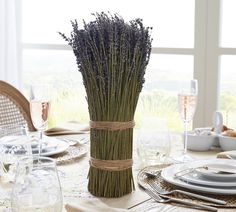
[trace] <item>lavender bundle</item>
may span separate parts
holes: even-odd
[[[151,48],[150,27],[144,27],[141,19],[136,19],[126,23],[119,15],[108,15],[104,13],[95,13],[95,21],[88,23],[84,23],[83,29],[79,29],[76,20],[71,22],[73,29],[69,38],[65,34],[60,33],[72,48],[76,58],[78,68],[82,75],[84,84],[87,94],[87,99],[90,118],[94,124],[112,125],[113,122],[119,125],[125,122],[124,126],[128,123],[132,123],[139,96],[143,86],[145,72],[150,56]],[[91,141],[90,151],[91,155],[89,177],[88,190],[93,194],[100,197],[119,197],[131,192],[134,188],[132,172],[132,167],[121,168],[123,163],[130,163],[132,157],[133,135],[133,126],[121,128],[91,127],[90,137]],[[99,166],[93,164],[98,161]],[[114,168],[117,165],[118,169]]]

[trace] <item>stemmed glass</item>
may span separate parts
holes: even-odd
[[[42,150],[42,138],[43,132],[45,129],[47,125],[48,118],[50,106],[50,98],[51,86],[43,84],[37,84],[35,85],[31,85],[30,88],[30,112],[32,120],[34,126],[39,132],[39,136],[38,153],[40,157]]]
[[[56,166],[55,162],[53,159],[45,157],[25,157],[19,160],[17,166],[15,180],[12,192],[11,200],[12,210],[14,212],[25,211],[23,212],[40,211],[62,211],[62,195],[60,183]]]
[[[178,100],[179,110],[180,116],[183,121],[184,125],[184,146],[183,155],[177,160],[184,162],[191,160],[191,157],[187,155],[187,132],[189,123],[191,122],[195,113],[196,108],[197,104],[198,86],[198,82],[196,79],[192,79],[183,84],[182,83],[182,88],[178,94]]]

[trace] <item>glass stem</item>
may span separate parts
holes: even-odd
[[[39,142],[38,146],[39,144],[38,152],[38,156],[41,156],[42,146],[42,141],[43,131],[41,130],[39,130]]]
[[[188,122],[186,121],[184,121],[184,149],[183,154],[186,155],[187,151],[187,136],[188,126]]]

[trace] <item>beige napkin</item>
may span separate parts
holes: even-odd
[[[90,129],[88,125],[83,124],[75,122],[70,122],[63,124],[59,126],[55,127],[49,129],[44,132],[47,136],[63,135],[78,134],[82,134],[89,133],[89,131]]]
[[[124,212],[129,211],[125,209],[113,208],[108,206],[99,200],[95,199],[91,200],[83,200],[75,201],[78,203],[74,204],[66,204],[65,207],[67,212]]]
[[[221,152],[217,154],[217,158],[221,158],[232,159],[236,159],[236,150],[231,150],[233,151],[229,151]]]

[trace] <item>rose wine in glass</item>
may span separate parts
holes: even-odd
[[[197,95],[188,95],[180,94],[178,95],[179,109],[180,115],[182,120],[184,120],[186,122],[190,122],[193,118],[195,111],[197,103]]]
[[[41,127],[43,130],[46,126],[48,118],[50,102],[49,101],[45,101],[31,100],[30,102],[31,116],[33,123],[35,127],[35,128],[40,129]]]
[[[185,162],[191,160],[191,157],[187,155],[187,136],[188,126],[189,124],[192,120],[194,116],[197,104],[198,86],[198,81],[195,79],[194,79],[187,82],[186,85],[183,85],[182,89],[179,93],[178,96],[178,100],[179,110],[180,116],[183,121],[184,125],[184,147],[183,154],[179,159],[180,161]]]
[[[45,85],[42,84],[38,85],[31,85],[30,100],[30,111],[31,117],[34,127],[38,130],[40,135],[39,136],[38,153],[40,157],[41,153],[42,149],[41,150],[42,144],[42,135],[47,125],[48,118],[50,106],[50,100],[49,95],[50,91],[50,87],[49,85]]]

